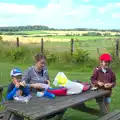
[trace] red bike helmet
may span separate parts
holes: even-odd
[[[102,61],[109,62],[107,61],[111,62],[112,60],[112,58],[110,54],[106,53],[105,53],[100,56],[100,60]]]

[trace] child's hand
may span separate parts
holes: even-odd
[[[21,86],[25,87],[26,85],[25,81],[21,82],[20,81],[20,86]]]
[[[46,80],[46,85],[47,83],[50,87],[50,81],[48,80]]]
[[[31,84],[31,87],[36,89],[40,89],[41,88],[40,83],[34,83],[36,84]]]
[[[98,85],[101,87],[105,86],[104,85],[104,83],[99,81],[98,80]]]
[[[18,87],[19,89],[20,85],[17,81],[15,85],[17,89]]]
[[[111,88],[112,86],[112,84],[111,83],[107,83],[103,86],[106,88]]]

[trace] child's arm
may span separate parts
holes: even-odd
[[[28,87],[25,87],[23,91],[24,95],[27,96],[30,94],[30,91]]]
[[[115,87],[116,85],[116,77],[114,73],[112,71],[112,87]]]
[[[105,88],[110,89],[114,87],[115,87],[116,83],[116,77],[114,73],[112,71],[111,76],[111,82],[110,83],[106,83],[104,86]]]
[[[13,90],[8,92],[7,97],[8,100],[12,100],[14,96],[15,95],[17,90],[19,89],[15,87],[14,86]]]
[[[95,69],[92,76],[91,77],[91,83],[94,85],[98,86],[98,79],[97,81],[98,75],[98,71],[99,70]]]

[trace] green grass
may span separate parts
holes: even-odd
[[[24,33],[32,35],[37,34],[50,34],[46,31],[40,31],[36,30],[34,31],[20,31],[20,33]],[[18,33],[19,33],[19,32],[18,31]]]
[[[90,55],[92,58],[96,58],[97,55],[98,57],[98,53],[97,48],[99,48],[99,52],[101,53],[106,52],[110,52],[111,48],[115,47],[115,42],[112,38],[112,40],[108,40],[101,39],[97,40],[87,40],[75,41],[74,46],[74,50],[78,49],[79,48],[84,49],[82,50],[87,50]],[[71,45],[70,41],[68,42],[54,42],[46,41],[48,42],[44,42],[44,49],[47,50],[51,51],[52,52],[63,52],[68,51],[69,53]],[[38,44],[30,44],[29,47],[33,48],[37,48],[38,46],[38,49],[40,45]]]
[[[44,38],[47,38],[49,40],[49,39],[61,39],[62,41],[64,41],[64,39],[70,39],[71,40],[72,37],[74,40],[101,40],[102,39],[104,40],[104,39],[108,39],[108,38],[119,38],[115,36],[65,36],[65,35],[60,35],[60,36],[52,35],[52,36],[48,36],[48,35],[45,36],[42,36],[42,34],[48,34],[51,35],[51,33],[42,33],[42,34],[41,33],[40,34],[38,33],[38,34],[36,33],[38,35],[37,37],[36,36],[33,32],[32,36],[29,36],[29,35],[25,36],[29,38],[29,37],[34,37],[34,38],[43,38],[44,39]],[[28,34],[29,34],[29,31]],[[27,32],[26,32],[27,33]],[[32,33],[32,32],[31,32]],[[39,35],[40,35],[40,36]],[[65,40],[66,41],[66,40]]]
[[[51,80],[52,81],[57,73],[57,72],[61,71],[65,72],[65,73],[70,80],[80,80],[85,82],[86,81],[91,81],[89,80],[92,73],[92,69],[91,71],[80,72],[82,71],[82,68],[80,67],[76,69],[74,68],[70,70],[70,69],[67,70],[63,68],[59,69],[61,70],[55,69],[55,68],[53,65],[52,67],[48,67],[49,69],[49,73]],[[0,84],[8,84],[10,81],[10,76],[9,76],[11,68],[15,67],[19,67],[23,70],[24,70],[29,66],[27,65],[21,65],[17,64],[19,65],[8,63],[0,63]],[[70,109],[68,109],[68,110],[64,116],[63,120],[96,120],[97,118],[98,117],[94,116],[84,113],[80,112]],[[111,111],[117,109],[119,109],[120,107],[120,106],[119,102],[120,98],[119,94],[120,88],[118,85],[117,87],[113,89],[112,99],[111,108],[110,106]],[[96,105],[95,100],[91,101],[87,102],[87,103],[90,107],[94,107],[97,108],[97,103]],[[119,80],[120,78],[119,69],[117,73],[116,71],[117,79],[117,83],[119,86],[120,82]],[[70,66],[71,68],[73,67],[71,66]]]
[[[16,33],[17,36],[17,33],[22,33],[31,35],[38,34],[50,34],[46,31],[43,31],[36,30],[32,31],[22,31],[14,32],[12,33]],[[7,32],[2,32],[5,33],[9,33]]]
[[[70,38],[81,40],[99,40],[107,38],[118,38],[114,36],[49,36],[49,38],[63,39],[72,39]],[[46,37],[48,37],[47,35]]]

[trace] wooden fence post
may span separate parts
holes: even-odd
[[[119,57],[119,39],[117,39],[116,42],[116,57]]]
[[[19,43],[19,38],[17,36],[17,43],[16,44],[19,49],[20,44]]]
[[[43,55],[44,47],[44,42],[42,37],[41,40],[41,46],[40,51]]]
[[[98,47],[97,50],[98,57],[100,57],[100,52]]]
[[[99,64],[100,52],[99,48],[97,48],[98,59],[97,62]]]
[[[74,39],[72,37],[71,42],[71,56],[73,54],[74,50]]]

